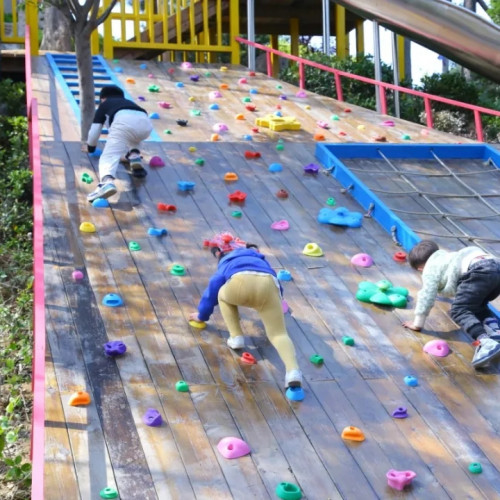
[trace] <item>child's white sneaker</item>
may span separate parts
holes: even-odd
[[[244,336],[239,335],[241,336],[230,337],[227,339],[227,343],[230,348],[233,349],[241,349],[245,347],[245,343]]]
[[[483,326],[485,329],[487,335],[491,337],[500,337],[500,327],[497,319],[493,317],[487,317],[483,322]]]
[[[117,193],[117,189],[113,182],[107,182],[103,183],[99,183],[96,189],[86,197],[89,202],[92,202],[99,198],[106,199],[112,196]]]
[[[475,368],[483,366],[487,364],[492,359],[500,355],[500,343],[493,339],[485,336],[479,340],[479,345],[477,346],[471,363]]]
[[[303,378],[302,376],[302,372],[297,369],[293,369],[295,370],[290,370],[286,372],[285,383],[285,388],[292,387],[301,387]]]

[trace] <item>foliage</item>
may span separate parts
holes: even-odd
[[[491,0],[490,3],[490,7],[487,12],[488,14],[491,18],[494,23],[499,24],[500,24],[500,0]]]
[[[31,466],[28,460],[29,442],[31,360],[32,356],[32,240],[31,175],[28,162],[27,121],[25,116],[16,116],[24,107],[24,85],[3,79],[0,83],[0,102],[4,103],[0,117],[0,163],[2,167],[2,182],[0,186],[0,388],[0,488],[0,497],[4,499],[28,498],[31,478]]]

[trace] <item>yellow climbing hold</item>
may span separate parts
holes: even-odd
[[[189,152],[193,153],[197,151],[197,148],[193,146],[192,146],[188,148]]]
[[[229,69],[225,66],[222,66],[220,69],[221,72],[225,72]]]
[[[206,323],[202,321],[189,320],[189,325],[195,328],[202,329],[206,328]]]
[[[312,256],[317,257],[323,256],[323,252],[317,243],[307,243],[304,248],[302,253],[308,256]]]
[[[194,102],[196,100],[195,97],[191,96],[188,98],[189,102]]]
[[[273,131],[292,130],[299,130],[301,126],[300,122],[294,117],[280,117],[270,114],[264,117],[256,119],[256,125],[268,128]]]
[[[90,222],[82,222],[79,227],[80,231],[90,233],[96,232],[96,229],[94,224]]]

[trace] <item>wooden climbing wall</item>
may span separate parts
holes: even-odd
[[[387,486],[385,475],[390,468],[418,473],[405,498],[497,498],[500,494],[497,394],[499,386],[497,365],[476,373],[469,364],[474,348],[446,316],[448,302],[438,301],[424,332],[409,332],[400,323],[412,317],[413,300],[407,309],[390,309],[359,303],[354,297],[359,281],[387,279],[409,289],[413,299],[420,284],[418,275],[391,258],[398,247],[373,219],[365,219],[359,230],[319,225],[315,218],[329,196],[354,212],[360,208],[331,176],[304,174],[303,166],[315,161],[313,135],[321,131],[329,142],[357,141],[370,142],[375,134],[385,134],[391,142],[399,141],[404,133],[421,142],[455,142],[458,138],[433,132],[421,136],[421,127],[396,120],[396,127],[381,127],[382,117],[367,111],[320,97],[295,98],[298,89],[261,76],[249,77],[244,69],[197,68],[169,73],[170,66],[154,65],[143,71],[134,63],[121,61],[123,84],[134,97],[144,96],[147,111],[160,113],[154,127],[163,140],[144,144],[144,158],[159,155],[166,167],[152,169],[144,181],[131,179],[121,168],[116,182],[120,193],[111,199],[111,208],[95,209],[85,199],[92,187],[80,181],[83,172],[96,178],[98,160],[81,152],[78,125],[42,57],[34,62],[34,93],[39,100],[42,147],[47,325],[45,499],[97,498],[104,487],[117,488],[122,499],[273,499],[279,482],[297,483],[307,499],[401,498],[401,494]],[[192,329],[186,322],[217,263],[203,246],[203,238],[225,229],[258,244],[276,270],[289,269],[294,280],[283,285],[291,312],[285,316],[304,376],[305,401],[288,402],[283,389],[284,369],[253,311],[241,310],[248,351],[258,359],[258,365],[245,365],[226,345],[227,331],[217,310],[205,330]],[[279,103],[285,115],[294,115],[302,125],[302,131],[275,133],[265,130],[251,132],[254,117],[273,113]],[[225,436],[238,436],[250,443],[251,455],[235,460],[223,459],[215,445]],[[424,342],[439,337],[448,340],[453,353],[445,358],[432,358],[422,352]],[[109,340],[122,340],[129,347],[125,356],[105,358],[102,345]],[[361,443],[343,441],[340,435],[345,426],[361,427],[367,439]],[[85,407],[68,406],[70,394],[82,389],[89,391],[93,402]],[[147,427],[141,419],[148,408],[159,409],[165,423],[160,427]],[[352,267],[350,258],[361,251],[372,255],[376,265],[368,269]],[[121,308],[107,308],[100,303],[106,293],[119,293],[125,301]],[[306,257],[301,251],[307,242],[317,242],[325,252],[323,258]],[[223,83],[230,85],[212,113],[209,95]],[[227,195],[238,188],[249,195],[243,205],[230,205]],[[216,123],[226,123],[229,129],[217,143],[209,140]],[[259,91],[251,96],[259,111],[247,112],[242,101],[253,87]],[[176,189],[179,179],[196,182],[194,192],[184,194]],[[167,227],[169,235],[161,239],[146,235],[149,227]],[[291,225],[287,232],[272,231],[270,224],[285,218]],[[408,409],[408,419],[393,420],[391,412],[402,405]],[[182,264],[188,271],[183,278],[169,274],[172,264]],[[96,224],[96,233],[81,233],[78,228],[83,220]],[[177,205],[176,214],[157,211],[158,202]],[[419,387],[407,388],[402,378],[411,374],[419,378]],[[238,172],[239,181],[228,184],[222,180],[226,171]],[[182,378],[189,383],[189,393],[176,392],[175,383]],[[472,462],[482,463],[483,473],[475,476],[467,469]],[[308,360],[316,352],[325,358],[320,368]],[[283,172],[269,174],[268,165],[281,162]],[[82,282],[71,279],[75,268],[85,272]],[[316,121],[329,120],[331,130],[317,129]],[[152,81],[162,89],[157,95],[146,92]],[[245,159],[246,150],[262,153],[260,159]],[[129,241],[139,242],[142,251],[129,252]],[[163,110],[154,101],[170,101],[173,109]],[[343,345],[345,334],[355,338],[355,347]],[[288,190],[288,200],[277,199],[278,189]],[[175,125],[178,118],[190,120],[186,128]],[[202,75],[196,84],[188,78],[191,74]],[[231,217],[235,209],[243,211],[242,218]],[[191,116],[191,109],[201,109],[201,116]],[[284,150],[277,151],[278,139],[283,139]],[[126,77],[134,77],[136,84],[125,84]],[[248,78],[249,84],[238,85],[239,78]],[[338,114],[340,121],[330,121],[331,114]],[[234,120],[242,112],[246,120]]]

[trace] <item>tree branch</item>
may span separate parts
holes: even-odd
[[[107,18],[116,4],[118,0],[112,0],[112,1],[108,7],[99,17],[96,22],[97,22],[96,26],[97,26],[104,22]]]

